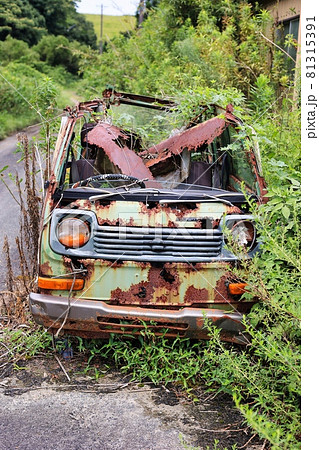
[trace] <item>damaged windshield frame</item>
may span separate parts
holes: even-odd
[[[70,117],[73,121],[71,128],[72,132],[67,139],[64,163],[55,196],[56,197],[70,187],[75,188],[83,187],[81,183],[93,181],[92,177],[99,175],[101,171],[97,168],[98,152],[102,155],[103,162],[107,160],[112,170],[103,173],[122,176],[134,177],[134,182],[127,185],[113,186],[117,181],[113,180],[106,187],[93,185],[92,189],[104,190],[115,189],[120,193],[123,186],[125,190],[130,190],[140,182],[141,189],[167,189],[171,192],[181,189],[186,191],[191,190],[202,191],[214,191],[218,189],[223,192],[242,191],[242,182],[247,193],[261,196],[264,189],[259,168],[259,158],[252,144],[248,150],[244,143],[247,137],[238,138],[233,145],[231,135],[236,135],[235,129],[241,126],[241,121],[232,114],[232,106],[228,105],[223,115],[215,116],[203,122],[199,122],[200,114],[182,128],[172,132],[168,138],[147,148],[140,147],[138,151],[134,147],[139,138],[135,131],[124,130],[113,125],[108,114],[111,106],[117,107],[121,104],[153,109],[168,112],[177,108],[176,103],[166,100],[106,90],[103,94],[105,101],[98,101],[93,107],[92,102],[79,104],[77,111],[68,110]],[[232,173],[235,153],[240,153],[241,167],[244,176],[238,177]],[[84,119],[80,134],[81,148],[73,149],[73,145],[78,143],[74,133],[75,124],[80,119]],[[89,176],[74,177],[74,166],[81,166],[85,166],[84,173],[90,171]],[[88,150],[95,145],[95,158],[88,157]],[[216,113],[223,111],[219,106],[210,105]],[[87,116],[88,112],[95,122],[89,122]],[[236,150],[231,148],[237,144]],[[231,128],[235,131],[230,133]],[[104,112],[100,114],[101,108]]]

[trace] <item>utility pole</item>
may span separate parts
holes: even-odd
[[[100,31],[100,54],[102,54],[103,50],[103,4],[101,4],[101,14]]]
[[[140,0],[138,7],[138,27],[141,27],[143,20],[144,22],[144,18],[146,11],[146,7],[145,2],[144,0]]]

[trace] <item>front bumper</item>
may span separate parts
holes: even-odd
[[[59,328],[67,315],[63,330],[68,334],[72,334],[89,338],[100,338],[107,337],[112,333],[130,335],[139,335],[146,327],[157,335],[164,335],[169,338],[178,336],[199,339],[209,339],[208,331],[205,327],[205,318],[209,319],[211,324],[221,329],[221,336],[222,340],[243,344],[247,344],[247,339],[244,334],[244,326],[242,322],[243,314],[236,312],[227,312],[217,309],[184,308],[177,310],[171,310],[110,305],[102,301],[79,299],[71,299],[69,304],[68,297],[60,297],[35,293],[31,293],[29,298],[31,311],[36,322],[54,332]]]

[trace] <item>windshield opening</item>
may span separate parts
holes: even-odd
[[[250,162],[248,152],[244,144],[244,138],[239,136],[234,126],[219,118],[215,117],[192,127],[183,127],[179,116],[165,110],[161,111],[127,105],[116,106],[112,105],[107,111],[107,116],[90,118],[89,120],[82,118],[77,121],[73,136],[67,149],[65,169],[61,178],[62,189],[85,187],[101,190],[108,189],[124,189],[128,191],[132,189],[205,190],[241,191],[241,184],[243,181],[250,191],[255,192],[256,177]],[[200,130],[201,140],[197,138]]]

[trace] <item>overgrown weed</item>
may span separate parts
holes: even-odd
[[[16,243],[19,259],[20,275],[15,275],[13,269],[10,254],[10,248],[7,236],[5,236],[3,250],[6,260],[7,271],[6,272],[6,291],[1,293],[3,304],[4,312],[7,316],[7,320],[19,323],[24,323],[28,320],[27,297],[28,293],[33,289],[37,270],[37,261],[40,217],[40,199],[36,184],[36,180],[35,149],[33,144],[30,149],[28,138],[24,135],[20,135],[19,140],[23,151],[24,171],[24,186],[17,174],[14,178],[17,190],[17,196],[13,199],[19,204],[20,210],[20,219],[19,236],[16,237]]]

